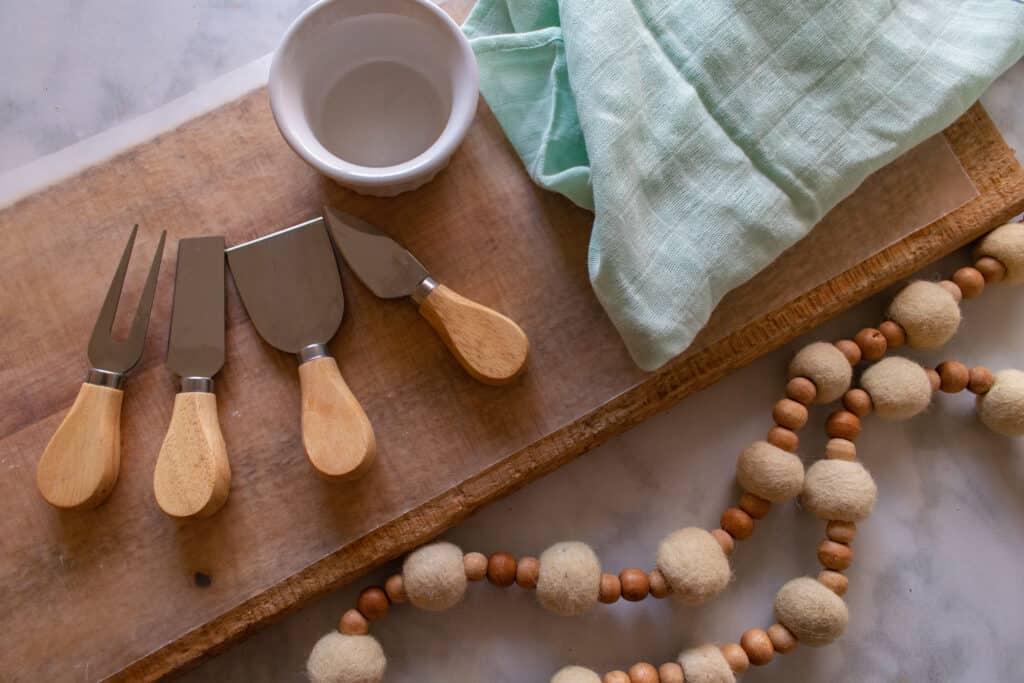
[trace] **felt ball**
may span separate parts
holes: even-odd
[[[307,661],[307,672],[312,683],[379,683],[383,678],[386,667],[386,659],[382,648],[376,639],[368,635],[346,635],[336,632],[331,632],[322,637],[315,645]]]
[[[840,398],[849,387],[852,377],[852,369],[848,360],[841,350],[834,345],[826,342],[815,342],[798,351],[790,363],[788,373],[790,378],[805,376],[813,382],[817,391],[815,398],[815,403],[829,403]]]
[[[946,289],[937,283],[928,281],[914,281],[898,293],[889,306],[888,316],[905,330],[909,346],[920,348],[933,348],[945,344],[955,333],[959,327],[961,315],[958,303]]]
[[[914,362],[902,357],[892,356],[882,360],[869,368],[862,375],[860,383],[870,396],[874,412],[881,418],[892,420],[906,420],[920,413],[929,405],[932,395],[931,383],[926,369]]]
[[[550,683],[602,683],[602,678],[595,672],[589,669],[578,666],[567,666],[558,671],[551,679]]]
[[[983,423],[992,431],[1009,436],[1024,435],[1024,372],[1008,369],[996,373],[991,387],[986,393],[978,395],[976,401],[978,415]]]
[[[877,488],[869,472],[858,462],[835,459],[824,459],[816,462],[806,472],[803,493],[801,499],[804,507],[821,519],[855,522],[864,519],[870,514],[877,496]]]
[[[462,551],[455,545],[445,542],[438,542],[420,548],[407,556],[403,564],[402,573],[404,587],[410,602],[418,608],[430,611],[440,611],[452,607],[462,599],[466,590],[467,582]]]
[[[788,581],[778,592],[774,604],[775,615],[779,623],[786,627],[801,643],[814,647],[826,645],[837,639],[844,631],[848,621],[848,611],[845,602],[831,590],[812,578],[802,577]]]
[[[998,260],[1006,269],[1005,282],[1016,283],[1024,282],[1024,223],[1011,223],[1002,226],[992,231],[983,237],[974,250],[975,259],[987,256]]]
[[[694,605],[708,601],[725,589],[731,579],[731,571],[727,557],[720,544],[710,532],[696,527],[690,527],[675,531],[662,540],[657,551],[656,564],[670,586],[672,594],[685,603]]]
[[[798,456],[775,446],[765,441],[756,441],[745,449],[737,460],[737,481],[743,489],[770,502],[779,502],[787,500],[799,494],[803,487],[804,469],[802,462]]]
[[[562,616],[572,616],[582,614],[588,610],[598,601],[601,579],[601,565],[593,550],[587,545],[581,542],[561,542],[553,545],[543,552],[540,558],[540,567],[536,590],[538,600],[542,606],[549,611]]]
[[[721,650],[715,645],[708,644],[686,650],[679,655],[678,660],[683,670],[685,683],[735,683],[735,675]]]

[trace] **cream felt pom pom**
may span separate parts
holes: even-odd
[[[685,683],[735,683],[735,675],[720,649],[714,645],[708,644],[683,651],[678,658],[679,663],[683,670]]]
[[[804,507],[821,519],[855,522],[864,519],[870,514],[877,496],[877,488],[869,472],[858,462],[842,460],[825,459],[817,461],[806,472],[803,494],[801,500]]]
[[[564,616],[572,616],[582,614],[591,608],[598,600],[601,576],[601,565],[593,550],[587,545],[581,542],[561,542],[553,545],[543,552],[539,558],[540,566],[536,589],[537,597],[542,607],[553,613]]]
[[[976,405],[979,418],[992,431],[1009,436],[1024,435],[1024,372],[1008,369],[996,372],[993,384],[989,391],[978,396]]]
[[[731,571],[728,560],[721,546],[712,534],[704,529],[690,527],[675,531],[662,540],[657,551],[656,566],[661,571],[670,587],[673,595],[685,603],[694,605],[706,602],[724,590],[731,578]]]
[[[405,590],[411,603],[418,608],[430,611],[439,611],[447,609],[458,603],[464,596],[467,585],[462,551],[455,545],[445,542],[439,542],[422,547],[407,556],[403,564],[402,575]]]
[[[602,678],[595,672],[589,669],[578,666],[566,666],[557,672],[551,679],[550,683],[602,683]]]
[[[782,502],[799,494],[803,487],[804,477],[803,463],[798,456],[775,446],[765,441],[757,441],[746,448],[737,460],[737,481],[743,489],[771,502]]]
[[[1019,283],[1024,282],[1024,223],[1011,223],[1002,226],[985,235],[974,250],[975,259],[985,256],[994,258],[1001,262],[1006,269],[1005,281],[1009,283]]]
[[[896,295],[888,309],[888,317],[904,328],[909,346],[920,348],[933,348],[945,344],[956,332],[959,326],[961,317],[959,305],[951,293],[938,283],[926,281],[914,281]]]
[[[932,395],[932,390],[927,371],[918,364],[905,358],[893,356],[884,359],[867,369],[862,375],[860,383],[870,396],[874,412],[881,418],[895,420],[903,420],[908,419],[920,413],[929,405]]]
[[[825,342],[815,342],[801,349],[790,362],[788,373],[790,378],[805,377],[815,384],[816,392],[814,403],[830,403],[840,398],[849,387],[852,379],[852,369],[846,356],[835,345]]]
[[[383,678],[386,667],[386,659],[382,648],[376,639],[368,635],[344,635],[335,631],[325,635],[316,643],[307,661],[307,671],[312,683],[379,683]]]
[[[815,647],[826,645],[837,639],[843,632],[848,622],[848,610],[844,601],[832,591],[812,578],[804,577],[790,580],[777,593],[774,606],[775,614],[778,622],[790,630],[800,643]]]

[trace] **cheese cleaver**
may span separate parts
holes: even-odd
[[[420,313],[432,326],[465,370],[478,381],[490,384],[502,384],[510,382],[524,369],[528,354],[529,342],[523,330],[513,321],[501,314],[464,297],[434,280],[425,268],[412,254],[383,232],[360,218],[326,206],[324,212],[331,235],[348,264],[359,278],[377,296],[383,298],[411,297],[418,305]]]
[[[310,463],[324,477],[337,480],[359,476],[370,466],[376,455],[375,437],[367,416],[340,374],[336,361],[329,354],[326,345],[338,330],[344,313],[344,297],[336,258],[322,218],[317,218],[228,249],[227,258],[234,281],[250,318],[261,337],[277,349],[298,356],[302,402],[302,439]]]
[[[179,518],[206,517],[214,514],[227,501],[231,474],[225,443],[220,427],[213,379],[223,366],[225,355],[225,292],[224,237],[210,236],[179,240],[166,366],[180,378],[180,389],[175,398],[171,421],[156,462],[153,484],[158,505],[168,515]]]

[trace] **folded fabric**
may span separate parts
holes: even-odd
[[[653,370],[686,348],[725,293],[750,278],[806,233],[821,217],[874,171],[956,119],[1002,71],[1024,55],[1024,4],[1015,0],[480,0],[463,26],[479,61],[482,93],[535,181],[596,212],[588,262],[593,288],[639,366]]]

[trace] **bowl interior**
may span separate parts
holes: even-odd
[[[275,57],[271,75],[271,96],[275,115],[286,137],[303,156],[323,170],[366,176],[390,174],[419,165],[437,145],[446,146],[446,138],[464,133],[466,109],[475,110],[476,96],[475,64],[456,26],[435,10],[413,0],[334,0],[315,6],[293,26]]]

